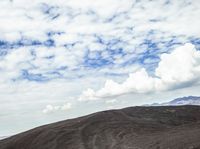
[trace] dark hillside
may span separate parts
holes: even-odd
[[[0,149],[200,149],[200,106],[176,106],[170,107],[164,106],[166,107],[133,107],[117,110],[104,111],[78,118],[55,123],[39,127],[0,141]]]

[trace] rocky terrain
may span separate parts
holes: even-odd
[[[39,127],[17,135],[5,139],[0,141],[0,149],[200,149],[200,106],[160,106],[158,107],[130,107],[125,109],[105,111],[96,113],[82,117],[59,122]]]

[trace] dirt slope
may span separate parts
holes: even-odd
[[[104,111],[78,118],[55,123],[39,127],[31,130],[6,139],[0,141],[0,149],[200,149],[200,106],[180,106],[178,107],[133,107],[117,110]]]

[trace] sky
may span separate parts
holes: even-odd
[[[26,0],[0,0],[0,136],[8,136],[45,124],[57,121],[76,117],[98,111],[146,104],[158,102],[164,102],[175,98],[192,95],[195,96],[200,96],[200,21],[200,0],[81,0],[32,0],[29,2]]]

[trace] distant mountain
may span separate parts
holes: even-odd
[[[67,120],[43,126],[31,130],[5,139],[0,141],[0,149],[200,149],[200,106],[190,106],[163,106],[151,107],[153,106],[145,107],[131,107],[123,109],[105,111],[92,114],[74,119]],[[178,104],[179,100],[177,100]]]
[[[177,98],[171,101],[163,103],[154,103],[146,106],[172,106],[187,105],[200,105],[200,97],[194,96],[189,96],[187,97]]]

